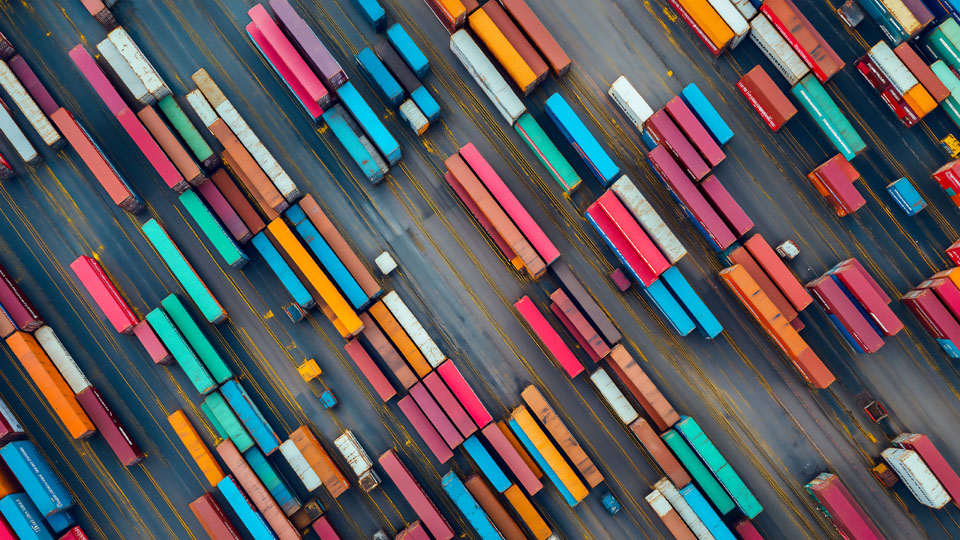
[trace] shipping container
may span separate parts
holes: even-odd
[[[560,77],[570,69],[571,61],[559,44],[524,0],[503,0],[501,4],[550,66],[555,76]]]
[[[243,458],[269,492],[271,497],[282,510],[286,516],[290,517],[301,508],[301,503],[290,490],[285,481],[279,474],[275,468],[257,448],[251,448],[243,453]]]
[[[22,493],[15,493],[0,499],[0,512],[19,540],[55,540],[44,523],[43,517],[28,496]]]
[[[326,516],[321,516],[311,524],[311,528],[318,536],[320,540],[341,540],[341,538],[330,523]]]
[[[364,325],[363,334],[369,344],[400,383],[403,388],[407,389],[417,381],[417,377],[411,370],[399,353],[376,323],[370,317],[369,313],[363,313],[359,316]]]
[[[559,335],[546,319],[541,312],[529,297],[525,296],[513,304],[526,322],[533,334],[542,344],[549,355],[565,372],[571,378],[576,376],[583,371],[583,366]]]
[[[416,90],[422,86],[420,81],[399,55],[390,43],[386,40],[382,39],[373,46],[373,50],[378,58],[385,66],[405,92],[412,94]]]
[[[172,95],[159,101],[158,106],[178,134],[188,146],[196,159],[207,169],[213,169],[219,162],[219,158],[204,139]]]
[[[660,392],[656,386],[621,343],[612,348],[611,352],[606,359],[607,364],[614,372],[628,391],[637,401],[654,422],[660,430],[666,430],[680,419],[673,407]]]
[[[942,485],[948,494],[952,498],[955,505],[960,505],[957,498],[960,493],[960,478],[949,463],[948,463],[926,435],[911,433],[902,433],[892,440],[893,444],[900,448],[916,452]]]
[[[26,433],[23,428],[6,403],[0,398],[0,444],[25,437]],[[0,476],[0,485],[3,485],[2,478]],[[4,489],[0,489],[1,494]]]
[[[770,0],[761,7],[761,12],[767,16],[771,22],[790,44],[797,53],[812,70],[820,84],[825,82],[844,67],[844,62],[795,5],[791,0]]]
[[[395,291],[389,291],[381,300],[399,324],[417,347],[431,367],[437,367],[445,360],[445,356],[413,313]]]
[[[437,367],[437,371],[443,380],[457,399],[464,407],[474,422],[478,427],[482,428],[492,421],[492,417],[469,384],[463,376],[452,360],[448,360]]]
[[[308,492],[312,492],[322,486],[322,482],[316,472],[307,462],[295,443],[289,439],[282,442],[279,447],[281,453]]]
[[[345,111],[340,105],[335,105],[324,113],[323,117],[335,137],[347,151],[354,162],[361,170],[365,177],[375,184],[381,181],[385,172],[379,165],[370,152],[361,142],[359,135],[350,127]]]
[[[526,112],[525,106],[476,43],[466,30],[459,30],[451,36],[450,49],[461,62],[484,93],[491,101],[510,126],[516,123],[517,119]]]
[[[464,3],[459,0],[425,0],[425,2],[448,32],[452,34],[457,30],[462,27],[468,14]]]
[[[904,483],[921,504],[936,509],[942,508],[951,500],[950,496],[936,477],[916,451],[897,448],[889,448],[882,451],[881,455],[886,463],[895,471]]]
[[[156,333],[166,348],[172,355],[177,364],[181,367],[196,390],[201,394],[206,394],[216,389],[217,383],[170,318],[161,308],[157,307],[146,315],[145,319]]]
[[[787,41],[777,30],[764,13],[760,12],[751,22],[751,39],[784,77],[790,87],[795,85],[809,72],[809,68]]]
[[[296,275],[264,233],[259,233],[253,237],[252,244],[266,261],[268,265],[298,306],[304,309],[309,309],[314,305],[315,301]]]
[[[0,455],[17,481],[36,506],[41,515],[46,517],[58,512],[64,511],[74,506],[74,500],[58,475],[34,443],[28,440],[21,440],[8,443],[0,449]]]
[[[353,0],[353,4],[358,8],[364,17],[374,28],[378,32],[382,30],[386,25],[386,13],[377,0]]]
[[[168,416],[168,420],[179,438],[211,486],[216,486],[224,477],[224,473],[211,451],[207,447],[186,415],[182,410],[177,410]]]
[[[319,39],[316,34],[290,4],[287,0],[270,0],[269,4],[273,11],[279,25],[306,62],[315,73],[319,74],[323,82],[329,91],[334,91],[349,80],[348,76],[328,50]]]
[[[813,300],[793,273],[759,233],[744,242],[744,246],[791,303],[797,311],[803,311]]]
[[[920,83],[910,70],[886,43],[881,41],[868,50],[868,56],[880,70],[900,95],[906,94],[911,89]]]
[[[382,401],[386,402],[391,398],[396,395],[396,391],[384,374],[363,347],[355,338],[344,345],[345,350],[352,361],[363,374],[367,381],[375,391]]]
[[[488,515],[480,506],[454,471],[450,471],[441,478],[441,487],[453,501],[455,505],[465,517],[467,522],[480,537],[485,539],[504,539]]]
[[[649,287],[669,265],[669,263],[613,192],[608,191],[586,210],[585,216],[624,265],[632,276],[644,287]]]
[[[72,390],[35,338],[30,334],[18,330],[5,339],[12,352],[37,388],[54,413],[64,425],[72,437],[76,439],[91,437],[95,432],[95,427],[78,403]]]
[[[183,177],[158,144],[146,129],[135,113],[127,107],[116,114],[117,120],[167,186],[179,193],[189,188],[189,184]]]
[[[454,533],[445,518],[441,515],[436,506],[407,468],[394,450],[390,449],[379,457],[378,461],[386,474],[397,486],[403,496],[435,540],[449,540],[454,537]]]
[[[492,456],[477,436],[474,435],[467,438],[463,444],[465,450],[482,474],[497,492],[502,493],[513,484],[506,476],[498,464],[493,460]]]
[[[675,540],[696,540],[696,536],[693,534],[680,516],[673,508],[664,496],[658,491],[654,490],[644,498],[660,519],[663,524],[671,534]]]
[[[737,87],[771,130],[777,131],[797,113],[797,109],[789,99],[774,82],[762,67],[758,65],[745,74],[737,83]]]
[[[549,67],[545,61],[506,11],[497,3],[486,3],[482,8],[482,10],[520,56],[525,64],[533,73],[536,78],[535,84],[542,82],[546,77],[549,71]]]
[[[446,444],[452,449],[456,448],[463,441],[463,437],[461,436],[456,428],[443,412],[440,406],[421,383],[417,383],[410,388],[410,395],[414,400],[430,422],[440,434]]]
[[[253,234],[244,219],[232,205],[228,199],[215,182],[205,182],[196,187],[202,198],[213,211],[234,240],[243,243],[250,239]],[[255,212],[247,201],[247,206],[241,210]],[[227,175],[225,171],[220,169],[213,174],[220,174]],[[227,177],[226,181],[232,184],[232,180]]]
[[[950,96],[951,92],[913,48],[907,42],[894,48],[893,51],[901,61],[918,80],[920,83],[938,103]]]
[[[106,35],[141,80],[147,89],[157,100],[161,100],[170,95],[170,90],[154,67],[125,30],[121,27],[110,32]]]
[[[148,91],[146,87],[130,65],[124,58],[116,47],[113,42],[108,39],[105,39],[100,42],[96,46],[102,57],[110,67],[120,82],[137,102],[143,105],[150,105],[156,102],[156,98]]]
[[[224,511],[212,494],[208,492],[190,503],[189,507],[205,532],[213,540],[241,540],[240,534],[229,519]]]
[[[524,114],[517,121],[514,128],[561,188],[565,194],[570,194],[580,186],[581,179],[574,169],[534,118],[529,114]]]
[[[300,200],[299,205],[317,230],[360,286],[369,299],[374,299],[380,296],[382,292],[380,285],[345,238],[317,203],[312,196],[308,194]]]
[[[505,497],[533,537],[537,540],[549,540],[552,536],[552,532],[548,525],[530,501],[523,493],[518,486],[513,485],[504,492]]]
[[[683,487],[692,481],[687,472],[674,456],[647,421],[643,418],[638,418],[629,425],[630,429],[659,467],[676,486]]]
[[[470,27],[473,32],[484,44],[486,48],[499,63],[524,95],[529,95],[538,84],[538,76],[527,63],[486,12],[484,8],[476,11],[468,17]]]
[[[727,190],[716,176],[711,174],[699,185],[705,196],[731,230],[739,237],[743,236],[753,228],[754,224],[747,214]]]
[[[113,411],[109,407],[96,387],[89,386],[76,395],[77,400],[117,457],[127,467],[137,464],[145,458],[145,454],[141,451],[137,443],[133,441],[125,427]]]
[[[59,540],[89,540],[89,538],[84,532],[80,526],[71,526],[65,535],[60,536]],[[48,525],[50,522],[48,519]]]
[[[711,168],[708,164],[694,148],[689,139],[683,134],[678,126],[671,118],[663,108],[653,114],[645,124],[647,134],[653,141],[655,145],[662,145],[670,151],[691,178],[698,181],[703,179],[709,172]]]
[[[520,393],[523,400],[544,426],[563,452],[575,466],[591,488],[600,484],[603,480],[603,476],[597,469],[593,462],[587,455],[580,444],[572,434],[541,393],[535,386],[529,385]]]
[[[225,382],[220,388],[223,395],[264,454],[269,455],[278,448],[280,440],[259,409],[242,386],[234,378]]]
[[[117,332],[129,334],[133,332],[133,327],[138,323],[138,319],[97,260],[88,256],[80,256],[69,265],[71,269],[94,301],[103,312]]]
[[[32,165],[36,165],[42,161],[42,157],[36,150],[23,132],[16,123],[11,114],[9,107],[0,100],[0,130],[9,143],[25,163]]]
[[[45,143],[53,149],[62,147],[65,141],[53,126],[47,117],[6,62],[0,61],[0,83],[7,95],[21,111],[26,119]]]
[[[604,400],[613,411],[617,417],[624,425],[628,425],[638,418],[639,414],[626,398],[607,373],[601,368],[593,372],[590,376],[591,381],[600,393]]]
[[[676,512],[689,529],[698,540],[708,540],[714,537],[694,510],[683,497],[677,488],[668,479],[664,478],[654,484],[654,488]]]
[[[274,534],[281,540],[292,540],[301,538],[300,534],[295,529],[269,491],[242,455],[230,441],[224,441],[215,448],[231,472],[231,476],[243,490],[263,517]]]
[[[729,494],[724,490],[722,486],[686,440],[675,430],[671,429],[661,435],[661,439],[677,458],[707,497],[721,514],[725,515],[736,509],[736,504]]]
[[[91,385],[91,384],[51,327],[43,326],[34,332],[34,336],[41,347],[56,367],[74,393],[78,394]]]
[[[947,34],[948,27],[953,26],[952,34],[957,30],[957,21],[951,18],[947,18],[944,22],[934,29],[927,33],[924,41],[929,51],[934,58],[945,62],[955,70],[960,68],[960,51],[959,47]]]
[[[798,314],[794,308],[749,252],[743,247],[739,247],[726,255],[731,265],[741,265],[745,271],[789,323],[795,320]]]
[[[316,122],[323,115],[323,109],[312,96],[322,93],[324,101],[330,101],[329,95],[323,87],[318,78],[306,66],[303,60],[295,51],[290,43],[274,24],[273,29],[274,35],[278,34],[285,43],[284,49],[291,52],[291,56],[295,59],[299,69],[294,69],[288,61],[289,57],[281,55],[264,32],[254,21],[245,25],[245,30],[254,45],[287,88],[311,122]],[[311,94],[297,75],[298,73],[309,79],[311,88],[320,88],[323,92],[315,91]]]
[[[598,362],[610,352],[610,348],[586,317],[561,288],[554,291],[550,294],[551,304],[551,310],[564,325],[594,362]]]
[[[852,184],[860,175],[851,176],[845,173],[842,168],[845,164],[849,168],[849,164],[844,156],[838,154],[809,173],[807,177],[822,196],[826,197],[835,210],[837,217],[843,217],[852,213],[865,205],[865,200]]]
[[[903,177],[885,186],[887,191],[894,200],[897,205],[909,216],[914,216],[925,208],[928,205],[907,177]]]
[[[680,96],[676,96],[665,104],[664,110],[706,161],[710,167],[715,167],[725,159],[725,154],[701,122]]]
[[[734,33],[711,5],[709,0],[669,0],[671,6],[715,57],[724,52],[735,38]]]
[[[194,190],[187,190],[179,196],[179,200],[198,227],[202,231],[216,251],[227,264],[234,268],[240,269],[249,262],[249,258],[228,233],[224,226],[219,222],[206,204],[202,201]]]
[[[495,493],[478,474],[472,474],[463,481],[466,488],[488,516],[497,530],[504,540],[526,540],[526,537],[518,524],[498,498]]]
[[[5,338],[18,329],[16,324],[11,317],[7,310],[0,304],[0,337]]]
[[[427,388],[446,414],[454,424],[463,437],[468,437],[476,431],[477,427],[463,406],[461,405],[436,371],[433,371],[423,378],[423,383]]]
[[[848,160],[852,159],[866,148],[866,144],[821,84],[812,75],[806,75],[791,91],[794,97],[798,99],[803,107],[817,123],[825,135],[839,152]]]
[[[709,532],[711,536],[717,540],[735,540],[733,535],[720,517],[694,485],[692,484],[678,490],[683,498],[700,519]]]
[[[484,437],[488,443],[500,457],[502,461],[531,496],[542,488],[542,484],[514,447],[510,443],[496,424],[488,424],[483,430]],[[484,449],[484,455],[489,456]],[[496,471],[501,471],[497,466]],[[509,488],[509,484],[503,488]],[[502,472],[498,476],[502,476]]]
[[[400,117],[405,120],[411,129],[418,135],[423,135],[429,127],[429,121],[412,99],[408,99],[401,104],[398,110]]]
[[[887,336],[894,336],[903,328],[903,324],[888,306],[890,299],[878,284],[857,261],[848,259],[837,264],[827,273],[833,276],[854,299],[860,304],[883,334]]]
[[[405,95],[404,90],[377,55],[368,47],[359,52],[355,57],[357,64],[361,70],[370,81],[381,97],[389,106],[396,108],[403,102]]]
[[[612,83],[607,93],[639,132],[643,132],[645,122],[652,116],[654,112],[625,76],[622,75]]]
[[[574,148],[594,175],[603,186],[607,186],[619,176],[620,170],[587,127],[559,93],[554,93],[545,101],[545,109],[547,114],[564,137]]]
[[[901,299],[920,321],[927,330],[941,345],[950,357],[960,358],[960,325],[952,314],[937,296],[933,290],[924,289],[907,292]]]
[[[587,316],[604,338],[611,346],[619,342],[622,336],[614,323],[576,276],[568,265],[562,263],[553,265],[551,269],[554,275],[575,303]]]
[[[290,438],[295,444],[310,466],[314,470],[333,498],[337,498],[350,487],[346,478],[314,435],[311,429],[306,426],[301,426],[290,434]]]
[[[827,517],[831,520],[842,536],[851,540],[880,540],[885,538],[874,523],[836,475],[829,473],[822,473],[805,485],[806,490],[813,497]]]
[[[170,129],[152,106],[146,106],[137,113],[138,117],[166,154],[183,177],[193,186],[198,186],[207,180],[203,173]]]
[[[60,107],[51,95],[32,69],[20,55],[15,55],[6,60],[10,68],[45,115],[51,115]]]
[[[364,133],[368,136],[390,165],[396,164],[401,159],[401,151],[400,146],[381,121],[379,117],[370,107],[355,88],[351,82],[347,82],[338,89],[337,93],[343,105],[353,116],[363,129]]]
[[[80,72],[90,85],[107,108],[114,116],[118,116],[123,111],[128,109],[127,105],[84,46],[80,44],[69,51],[68,55]]]
[[[723,330],[723,326],[709,308],[692,287],[678,267],[674,266],[666,270],[661,276],[661,281],[681,305],[684,310],[690,317],[705,338],[712,339],[718,336]]]
[[[432,370],[423,355],[390,311],[382,301],[378,301],[368,308],[369,313],[388,336],[418,376],[424,376]]]
[[[349,430],[346,430],[334,440],[334,444],[347,461],[355,475],[357,476],[359,485],[365,492],[369,492],[380,484],[380,480],[373,468],[373,463],[353,433]]]
[[[397,404],[401,411],[437,460],[442,464],[452,458],[453,454],[438,430],[430,421],[411,396],[407,395],[400,399]]]
[[[217,485],[218,489],[230,508],[244,526],[250,536],[256,540],[270,540],[276,538],[265,520],[263,515],[258,512],[251,501],[241,489],[236,479],[231,476],[225,476]]]
[[[584,485],[553,443],[549,439],[525,406],[521,406],[514,410],[508,420],[508,425],[516,437],[555,486],[571,508],[575,506],[587,496],[588,488]]]
[[[226,401],[220,392],[214,391],[206,396],[202,404],[205,413],[212,424],[219,426],[222,438],[229,438],[240,452],[245,452],[254,446],[255,442],[233,410]]]
[[[683,336],[689,335],[697,326],[678,301],[667,288],[662,280],[657,280],[648,287],[640,290],[641,296],[653,304],[678,335]]]

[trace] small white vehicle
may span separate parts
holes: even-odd
[[[787,240],[782,243],[776,247],[776,251],[780,257],[786,260],[791,260],[795,258],[799,254],[799,250],[795,243],[791,240]]]

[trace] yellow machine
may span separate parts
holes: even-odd
[[[322,370],[314,359],[309,359],[298,366],[298,372],[304,380],[308,382],[319,377],[322,373]]]
[[[960,156],[960,142],[954,135],[950,134],[939,141],[944,150],[952,159]]]

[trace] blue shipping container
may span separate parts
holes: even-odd
[[[270,463],[259,449],[254,447],[243,453],[243,457],[260,480],[270,492],[273,498],[287,516],[294,514],[301,506],[300,502],[292,492],[274,467]]]
[[[0,451],[0,455],[32,501],[44,517],[73,506],[74,502],[66,488],[48,462],[41,454],[33,442],[29,440],[21,440],[8,443]]]
[[[474,462],[496,491],[502,493],[512,485],[510,481],[506,476],[476,435],[472,435],[464,441],[463,446]]]
[[[480,538],[487,540],[504,539],[487,514],[480,506],[454,471],[450,471],[442,477],[441,484],[444,490],[463,514],[467,521],[476,532]]]
[[[352,275],[306,215],[300,207],[295,205],[291,207],[284,213],[295,227],[300,236],[319,260],[321,264],[353,306],[359,310],[364,308],[367,304],[369,299]]]
[[[651,151],[658,145],[646,129],[641,132],[641,141],[646,147],[648,151]]]
[[[410,69],[414,72],[418,79],[422,79],[429,71],[430,67],[428,60],[422,51],[401,25],[398,23],[391,26],[386,32],[388,40]]]
[[[240,489],[233,477],[228,475],[223,478],[217,485],[221,494],[254,540],[277,540],[275,536],[263,517],[254,507],[249,499]]]
[[[0,512],[20,540],[55,540],[43,522],[43,518],[28,496],[23,493],[13,493],[0,500]]]
[[[887,191],[901,209],[909,216],[915,215],[926,208],[927,204],[908,178],[903,177],[886,186]]]
[[[236,380],[232,379],[221,386],[221,392],[264,454],[269,455],[279,447],[280,441],[276,433],[268,423],[258,408],[252,401],[247,393]]]
[[[433,96],[429,92],[425,86],[420,86],[411,93],[411,97],[416,105],[427,118],[429,122],[433,122],[439,118],[441,111],[440,106]]]
[[[368,46],[355,56],[358,65],[380,94],[386,103],[394,108],[398,107],[403,101],[405,94],[399,83],[372,50]]]
[[[692,483],[679,490],[680,494],[703,523],[716,540],[736,540],[721,518]]]
[[[46,521],[49,528],[53,530],[53,532],[58,534],[74,525],[76,521],[71,511],[69,510],[64,510],[46,517]]]
[[[954,345],[952,341],[948,339],[938,338],[937,341],[948,356],[952,358],[960,358],[960,348]]]
[[[723,327],[708,307],[694,290],[677,266],[672,266],[661,275],[661,279],[692,318],[703,335],[708,339],[712,339],[723,331]]]
[[[569,491],[549,464],[535,447],[532,442],[514,419],[509,419],[508,424],[515,436],[555,486],[570,507],[574,507],[578,503]]]
[[[268,265],[297,304],[304,309],[309,309],[314,305],[315,301],[293,271],[279,253],[263,231],[254,236],[251,242],[264,258]]]
[[[658,279],[645,289],[641,288],[640,290],[644,297],[653,303],[670,324],[677,333],[682,336],[689,335],[696,327],[696,325],[669,291],[663,283],[663,280]]]
[[[955,19],[960,19],[960,0],[922,0],[924,5],[930,10],[934,17],[934,22],[936,23],[947,17],[952,15]]]
[[[359,8],[366,19],[372,25],[376,31],[382,30],[386,24],[386,12],[377,0],[354,0],[354,4]]]
[[[359,93],[351,82],[347,82],[336,91],[342,103],[354,118],[391,166],[401,159],[401,149],[398,143],[382,122]]]
[[[361,142],[358,135],[350,126],[343,109],[340,105],[335,105],[326,111],[322,116],[334,135],[350,155],[354,162],[361,170],[366,178],[376,184],[383,179],[384,174],[370,152]]]
[[[597,140],[579,118],[563,97],[559,93],[555,93],[545,101],[545,110],[563,136],[575,149],[601,183],[605,187],[619,177],[620,170]]]
[[[684,88],[680,94],[682,99],[706,127],[720,145],[724,145],[735,135],[729,126],[694,82]]]

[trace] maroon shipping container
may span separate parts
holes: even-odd
[[[925,289],[911,291],[904,295],[901,299],[920,321],[932,336],[938,339],[947,339],[956,344],[960,344],[960,325],[932,290]]]
[[[622,269],[618,267],[613,270],[609,275],[609,277],[614,284],[621,293],[626,292],[632,284]]]
[[[664,110],[658,110],[646,121],[645,126],[647,132],[657,145],[661,145],[670,151],[690,177],[699,181],[709,174],[711,168],[693,146],[677,125]]]
[[[764,540],[763,536],[758,531],[749,519],[744,518],[737,523],[734,527],[737,534],[742,540]]]
[[[667,186],[681,202],[689,213],[703,228],[710,237],[716,247],[721,251],[732,245],[736,239],[733,233],[724,223],[718,214],[713,209],[672,156],[668,150],[662,146],[657,146],[648,155],[648,159]]]
[[[622,339],[622,335],[610,318],[576,276],[567,264],[560,262],[551,266],[551,270],[570,297],[596,328],[611,347]]]
[[[723,219],[726,224],[736,233],[738,238],[744,235],[752,229],[754,224],[742,208],[730,194],[715,175],[711,175],[699,185],[704,194]]]
[[[609,347],[580,310],[576,307],[572,301],[562,289],[558,289],[550,294],[550,298],[563,314],[565,319],[572,325],[575,330],[572,334],[576,337],[578,342],[582,341],[588,344],[587,350],[591,352],[596,357],[595,362],[610,353]]]
[[[191,510],[200,523],[202,527],[211,540],[241,540],[242,538],[236,528],[230,521],[222,508],[211,493],[206,493],[188,505]]]
[[[945,252],[953,263],[958,266],[960,266],[960,239],[952,244],[947,248]]]
[[[251,235],[255,235],[265,228],[265,224],[262,218],[239,188],[226,170],[222,168],[211,174],[210,179],[235,212],[239,215]]]
[[[889,306],[885,299],[876,293],[879,286],[873,278],[852,264],[845,264],[840,268],[832,272],[870,315],[886,336],[896,335],[904,326]]]
[[[66,533],[59,537],[59,540],[89,540],[89,537],[85,533],[80,526],[75,526],[70,528]]]
[[[937,449],[926,435],[913,433],[902,433],[893,440],[894,444],[900,448],[915,451],[927,465],[951,497],[954,504],[960,507],[960,477]]]
[[[400,459],[394,450],[390,449],[378,458],[379,463],[386,473],[398,488],[401,494],[408,502],[435,540],[452,540],[454,534],[448,523],[438,510],[436,506]]]
[[[0,444],[19,439],[24,438],[26,434],[18,420],[13,414],[6,403],[0,398]]]
[[[865,205],[865,200],[852,184],[860,176],[844,158],[839,159],[835,156],[814,169],[808,176],[820,194],[827,198],[834,207],[838,216],[842,217],[854,212]]]
[[[426,387],[422,383],[417,383],[409,389],[410,394],[431,423],[436,429],[449,447],[453,450],[463,442],[463,438],[450,420],[444,413],[440,406],[430,394]]]
[[[771,130],[778,131],[782,126],[796,115],[798,110],[790,100],[761,66],[757,65],[743,76],[737,83],[737,87],[751,105],[758,113]]]
[[[226,439],[215,448],[217,452],[235,478],[240,486],[266,521],[279,540],[300,540],[301,536],[291,523],[272,496],[234,445],[232,441]]]
[[[436,371],[432,371],[423,378],[423,383],[433,396],[464,438],[471,436],[478,428],[466,411],[440,377]]]
[[[481,8],[488,16],[534,73],[536,77],[536,84],[542,82],[546,77],[549,71],[549,67],[520,29],[497,2],[488,2]]]
[[[570,59],[553,36],[529,7],[524,0],[500,0],[501,4],[548,63],[556,76],[561,76],[569,70],[571,63]]]
[[[919,284],[918,289],[931,289],[954,318],[960,320],[960,291],[950,278],[942,277],[940,278],[931,278]]]
[[[743,246],[737,248],[728,254],[728,258],[731,264],[740,264],[754,280],[758,286],[767,296],[785,318],[790,322],[799,321],[796,310],[753,257]]]
[[[401,411],[430,450],[434,456],[441,464],[453,457],[453,453],[444,441],[437,429],[432,425],[423,412],[411,396],[407,395],[400,399],[397,404]]]
[[[311,525],[312,530],[316,533],[321,540],[341,540],[341,537],[336,532],[325,516],[322,516],[315,521]]]
[[[0,32],[0,59],[7,61],[11,56],[15,54],[15,50],[13,46],[9,40]]]
[[[725,159],[725,154],[704,126],[679,96],[674,96],[663,108],[710,166],[715,167]]]
[[[431,540],[429,535],[420,521],[419,520],[410,524],[405,528],[399,532],[395,538],[395,540]]]
[[[91,257],[83,255],[70,263],[70,267],[84,288],[106,317],[115,330],[120,333],[131,334],[135,325],[139,322],[137,317],[103,269],[99,262]]]
[[[348,76],[320,40],[316,34],[290,4],[287,0],[270,0],[269,4],[272,9],[280,27],[312,70],[319,75],[323,82],[331,92],[327,94],[327,98],[318,103],[325,110],[334,96],[333,92],[349,80]]]
[[[372,319],[368,313],[364,312],[360,316],[363,327],[362,334],[396,378],[404,389],[408,389],[417,382],[417,377],[410,368],[403,358],[376,323]]]
[[[628,426],[646,450],[675,486],[682,487],[690,483],[691,478],[684,468],[645,419],[640,417]]]
[[[76,395],[76,399],[115,454],[125,466],[135,465],[144,459],[144,455],[138,446],[131,438],[123,425],[106,403],[96,387],[90,386]]]
[[[134,327],[133,332],[140,342],[153,362],[160,365],[167,365],[172,364],[173,358],[154,331],[146,321],[141,321]]]
[[[363,347],[357,339],[352,339],[344,345],[344,349],[350,358],[372,387],[383,402],[386,402],[397,394],[393,386],[378,366]]]
[[[227,200],[217,187],[215,183],[207,181],[197,186],[197,189],[203,199],[212,210],[234,239],[239,242],[245,242],[251,238],[252,234],[240,216]]]
[[[822,276],[806,285],[821,306],[841,324],[857,343],[864,353],[873,353],[880,349],[884,343],[882,338],[875,330],[830,276]]]
[[[27,91],[39,106],[43,113],[49,116],[59,108],[59,106],[35,73],[20,55],[15,55],[7,62],[10,68],[23,85]]]
[[[920,83],[939,104],[952,94],[950,91],[923,60],[920,57],[907,41],[893,49],[894,53],[914,75]]]
[[[561,308],[557,304],[552,302],[549,307],[551,311],[560,321],[566,329],[575,339],[579,345],[595,364],[602,359],[596,353],[591,345],[570,320]]]
[[[873,522],[836,475],[829,473],[823,473],[806,485],[806,489],[812,494],[837,528],[843,537],[849,540],[883,540],[884,536],[879,531]]]
[[[0,266],[0,303],[20,329],[31,333],[45,323],[36,309],[4,267]]]
[[[497,424],[491,422],[482,431],[484,437],[517,479],[521,486],[532,496],[543,487],[541,482],[516,449],[506,437],[503,432]]]

